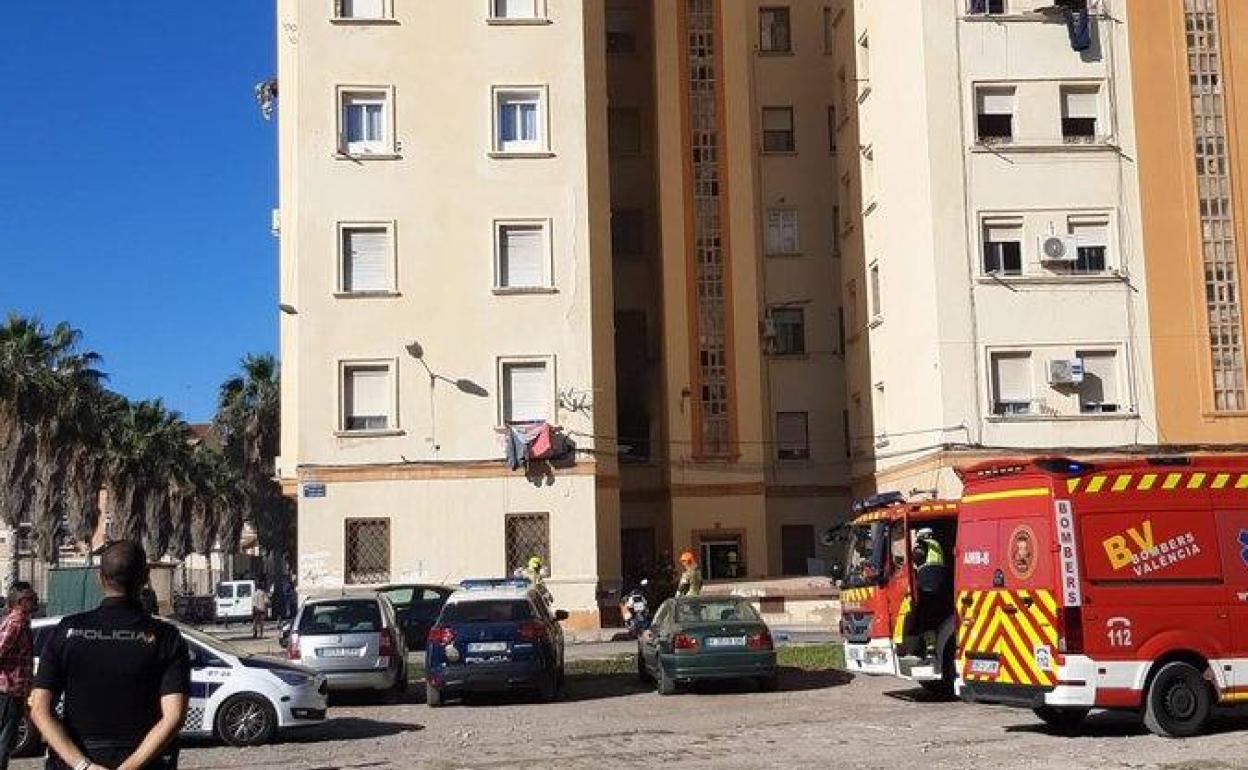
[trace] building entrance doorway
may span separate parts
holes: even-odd
[[[699,545],[699,556],[704,579],[711,580],[735,579],[746,576],[742,545],[742,538],[738,535],[717,535],[701,538]]]

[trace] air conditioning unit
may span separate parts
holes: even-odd
[[[1082,359],[1058,359],[1049,361],[1049,384],[1057,386],[1081,385],[1084,380],[1084,363]]]
[[[1039,238],[1039,251],[1042,262],[1073,262],[1077,257],[1077,244],[1075,239],[1069,236],[1051,235]]]

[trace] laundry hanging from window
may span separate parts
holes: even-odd
[[[1087,0],[1057,0],[1057,4],[1061,7],[1063,16],[1068,30],[1071,46],[1074,51],[1081,52],[1092,48],[1092,26],[1091,21],[1092,13],[1088,6]]]
[[[514,471],[528,466],[529,462],[561,459],[569,453],[570,449],[566,437],[555,427],[544,421],[513,423],[505,426],[504,440],[505,456],[509,469]]]

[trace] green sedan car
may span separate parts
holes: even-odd
[[[698,596],[670,598],[659,609],[650,628],[641,634],[638,640],[638,672],[643,681],[656,683],[660,695],[674,694],[680,684],[696,681],[754,679],[763,691],[775,690],[777,683],[776,655],[770,630],[748,600],[731,597]]]

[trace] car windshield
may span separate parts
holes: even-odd
[[[378,603],[372,600],[356,600],[354,601],[335,601],[319,602],[305,605],[301,614],[298,629],[298,633],[310,635],[377,632],[381,627],[381,615]]]
[[[760,617],[748,601],[736,599],[703,599],[699,600],[678,602],[676,607],[677,623],[685,623],[735,621],[760,622]]]
[[[218,585],[216,594],[217,598],[226,599],[234,598],[233,586],[226,584]]]
[[[535,615],[533,608],[527,600],[484,600],[482,601],[466,601],[454,602],[446,605],[441,616],[441,623],[501,622],[522,621],[534,619]]]
[[[192,627],[177,623],[176,627],[184,636],[200,644],[214,652],[221,652],[241,659],[249,657],[250,653],[226,641],[219,639]]]

